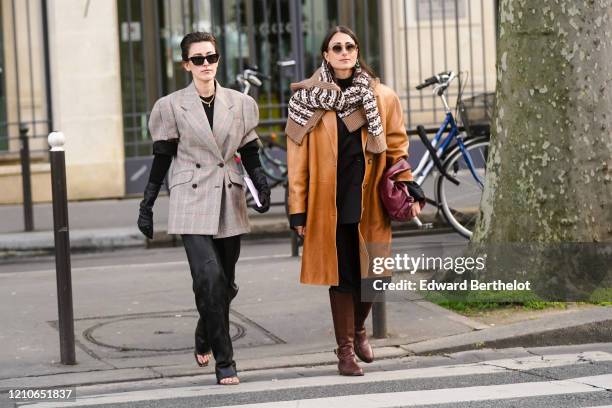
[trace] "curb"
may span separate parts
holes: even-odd
[[[125,228],[85,229],[70,230],[70,240],[71,252],[78,252],[108,250],[110,251],[122,248],[144,247],[145,243],[145,239],[137,228],[129,227]],[[54,235],[53,231],[36,231],[34,232],[10,233],[0,235],[0,259],[14,256],[33,255],[46,255],[53,254],[55,250]]]
[[[570,311],[561,314],[499,326],[421,342],[404,345],[400,346],[407,351],[416,355],[433,355],[488,348],[535,347],[582,344],[591,343],[612,343],[612,307],[601,306],[585,310],[575,311]],[[566,322],[570,317],[571,323]]]
[[[138,229],[134,227],[123,227],[96,229],[76,229],[70,231],[70,244],[72,253],[111,251],[128,248],[155,248],[181,246],[180,236],[167,234],[165,226],[155,231],[154,239],[150,240],[142,235]],[[0,234],[0,260],[9,258],[50,255],[54,255],[55,249],[53,231],[35,231],[33,232],[20,232]],[[255,216],[250,220],[251,232],[245,235],[244,240],[252,240],[266,238],[290,238],[292,233],[285,215]],[[394,236],[411,236],[448,233],[454,231],[434,212],[426,212],[420,218],[422,222],[432,224],[433,228],[425,229],[420,229],[411,223],[392,223]]]

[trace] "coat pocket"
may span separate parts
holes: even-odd
[[[194,170],[185,170],[175,173],[172,174],[171,179],[169,184],[169,188],[171,189],[178,185],[190,182],[193,178],[194,174]]]
[[[236,184],[242,186],[244,186],[245,182],[244,183],[243,175],[240,174],[230,170],[229,173],[229,178],[232,184]]]

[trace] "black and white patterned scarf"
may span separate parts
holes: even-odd
[[[383,132],[383,127],[375,96],[371,86],[372,78],[363,70],[356,68],[351,85],[343,91],[334,81],[331,73],[324,62],[319,70],[309,79],[292,85],[293,94],[289,102],[289,118],[286,130],[287,135],[299,144],[304,135],[311,130],[318,123],[325,111],[333,110],[344,122],[351,133],[367,124],[368,138],[365,149],[373,153],[380,153],[386,149]]]

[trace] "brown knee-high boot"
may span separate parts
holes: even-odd
[[[335,291],[330,289],[329,292],[335,335],[338,346],[336,353],[339,360],[338,364],[339,374],[349,376],[360,376],[364,373],[356,361],[353,347],[355,323],[354,318],[354,310],[352,294]]]
[[[355,353],[360,360],[366,363],[370,363],[373,361],[374,357],[373,351],[368,339],[365,326],[365,322],[369,314],[372,307],[372,302],[361,302],[360,293],[356,291],[353,295],[355,331],[354,342],[354,349]]]

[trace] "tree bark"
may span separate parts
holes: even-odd
[[[492,125],[492,138],[480,215],[472,241],[478,243],[538,242],[544,243],[567,242],[612,242],[612,89],[612,0],[501,0],[497,71],[497,105]]]

